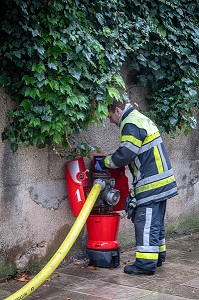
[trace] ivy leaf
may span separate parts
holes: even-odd
[[[52,91],[53,89],[57,91],[59,90],[59,82],[56,80],[46,80],[46,82],[45,83],[49,85],[51,87]]]
[[[42,55],[45,53],[45,49],[43,47],[39,47],[36,45],[35,44],[35,49]]]
[[[163,79],[165,77],[165,73],[161,70],[159,69],[155,71],[154,70],[154,74],[157,81]]]
[[[190,128],[185,128],[184,133],[185,136],[189,136],[188,135],[190,131]]]
[[[192,96],[197,96],[198,92],[197,94],[197,90],[189,88],[188,89],[189,95]]]
[[[40,119],[34,116],[33,116],[30,121],[30,125],[33,125],[35,127],[40,126]]]
[[[84,47],[80,44],[76,45],[76,49],[75,47],[76,53],[79,53],[83,48]]]
[[[48,63],[48,67],[51,69],[57,70],[57,66],[53,63]]]
[[[44,132],[49,132],[50,128],[50,124],[48,123],[42,123],[41,126],[41,130],[42,134]]]
[[[51,122],[52,118],[51,116],[46,114],[46,115],[41,116],[41,119],[47,121],[47,122]]]
[[[35,106],[32,108],[32,112],[33,111],[38,114],[40,114],[44,111],[46,110],[44,106]]]
[[[77,146],[79,149],[86,150],[86,144],[84,143],[79,143]]]
[[[33,30],[34,29],[31,29],[33,37],[35,37],[39,35],[39,33],[37,29]]]
[[[186,83],[189,84],[193,83],[193,80],[192,79],[183,77],[181,80],[181,81]]]
[[[67,105],[68,104],[71,106],[79,105],[79,101],[77,96],[71,95],[72,96],[68,96],[66,100],[67,101]]]
[[[173,117],[171,117],[170,119],[169,117],[169,121],[172,125],[176,125],[178,120],[179,119],[177,119]]]
[[[144,62],[147,60],[145,56],[144,58],[144,55],[141,54],[137,56],[137,59]]]
[[[85,118],[85,114],[84,114],[80,112],[79,112],[77,116],[77,120],[82,120],[82,122]]]
[[[197,62],[197,56],[195,55],[188,55],[187,57],[190,62],[197,64],[198,60]]]
[[[53,137],[53,141],[58,144],[62,143],[61,142],[61,135],[59,134],[55,134]]]
[[[125,83],[121,75],[116,75],[112,78],[117,82],[118,85],[123,87],[124,89],[125,87]]]
[[[32,66],[32,71],[35,71],[41,74],[44,70],[45,72],[45,65],[41,62],[37,64],[34,63]]]
[[[99,23],[102,25],[104,24],[104,18],[102,14],[98,13],[96,13],[96,17]]]
[[[11,143],[11,148],[14,154],[18,149],[18,144],[16,143]]]
[[[28,99],[24,99],[21,103],[21,104],[19,105],[23,107],[25,111],[29,110],[33,107],[33,103],[29,100]]]
[[[0,86],[5,87],[3,86],[9,85],[10,81],[9,82],[9,78],[4,75],[0,75]]]
[[[3,30],[9,34],[10,35],[13,30],[13,28],[9,22],[8,21],[4,21],[2,25],[2,30]]]
[[[194,117],[190,117],[191,125],[192,130],[193,129],[197,129],[197,127],[198,123],[196,118]]]
[[[199,45],[199,38],[194,38],[194,42]]]
[[[166,28],[163,26],[158,26],[157,30],[159,34],[163,36],[164,37],[166,37],[167,33]]]
[[[13,53],[16,57],[21,58],[22,52],[23,51],[19,50],[17,51],[13,51]]]
[[[69,65],[68,68],[69,73],[75,78],[78,80],[80,79],[82,73],[81,69],[77,68],[78,67],[73,67]]]
[[[107,85],[108,94],[109,94],[111,98],[115,98],[114,97],[118,100],[122,97],[121,96],[119,92],[116,88],[108,86]]]
[[[179,8],[175,10],[181,15],[182,17],[183,15],[183,10],[180,8]]]
[[[36,96],[37,94],[39,97],[39,90],[36,88],[32,87],[28,87],[25,91],[25,96],[28,97],[29,96],[34,99]]]
[[[154,61],[152,60],[148,62],[148,66],[156,71],[161,67]]]
[[[36,81],[37,80],[33,77],[28,76],[30,75],[24,75],[22,78],[22,80],[24,80],[26,84],[30,84],[28,83],[34,84]]]

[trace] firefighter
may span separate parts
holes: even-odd
[[[150,119],[132,107],[132,104],[122,102],[114,99],[112,104],[108,106],[108,109],[110,122],[119,126],[120,132],[120,144],[117,150],[113,153],[103,158],[98,158],[96,162],[95,167],[98,171],[102,171],[107,168],[118,168],[128,165],[133,178],[132,188],[126,200],[124,209],[127,213],[127,217],[134,223],[135,232],[136,248],[135,262],[124,267],[124,273],[137,275],[142,274],[151,275],[155,273],[156,267],[160,267],[165,260],[166,255],[165,232],[164,221],[167,199],[177,195],[177,188],[175,179],[170,162],[161,137],[157,127]]]

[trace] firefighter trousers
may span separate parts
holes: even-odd
[[[139,268],[152,271],[156,271],[157,264],[160,264],[165,261],[166,254],[165,233],[164,219],[166,207],[166,200],[144,206],[140,206],[136,208],[134,224],[135,228],[136,250],[136,258],[135,265]]]

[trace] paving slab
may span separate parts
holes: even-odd
[[[194,280],[190,280],[184,283],[184,285],[195,288],[199,289],[199,275],[198,277],[193,279]]]
[[[112,269],[104,268],[97,268],[89,265],[82,261],[75,260],[69,264],[63,263],[57,269],[34,293],[27,297],[28,300],[97,300],[131,300],[176,300],[199,299],[199,232],[195,234],[170,238],[167,243],[167,259],[163,266],[157,269],[156,273],[152,276],[146,276],[142,275],[136,276],[128,275],[123,272],[124,266],[133,261],[135,248],[130,249],[121,252],[120,267]],[[0,300],[4,299],[22,287],[25,283],[19,282],[15,280],[0,283]]]

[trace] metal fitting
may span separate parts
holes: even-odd
[[[100,185],[102,190],[104,190],[106,185],[105,181],[99,178],[98,178],[94,180],[94,184],[99,184]]]
[[[113,206],[117,204],[119,202],[120,198],[120,191],[115,189],[109,188],[111,187],[106,187],[101,193],[101,199],[105,201],[108,205]]]

